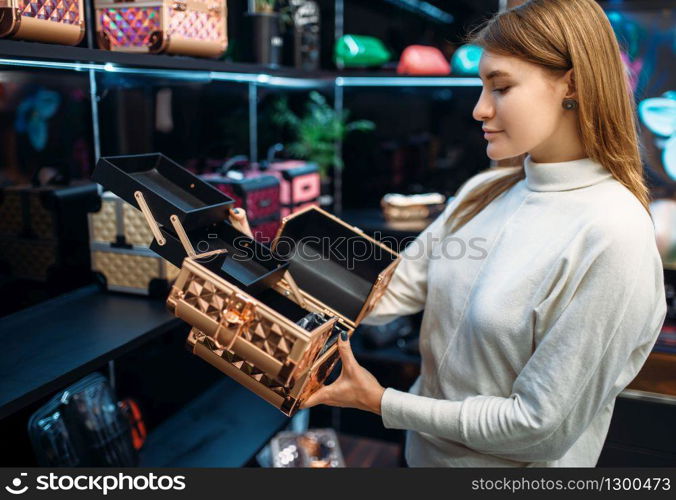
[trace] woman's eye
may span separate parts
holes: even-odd
[[[506,87],[498,88],[494,89],[494,92],[498,92],[504,94],[510,87],[508,86]]]

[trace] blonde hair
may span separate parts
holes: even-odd
[[[634,101],[626,70],[621,59],[619,46],[611,26],[602,8],[593,0],[530,0],[523,4],[498,14],[470,33],[469,41],[493,53],[516,57],[556,73],[574,69],[574,80],[578,97],[578,111],[581,139],[587,155],[607,168],[615,178],[632,192],[649,213],[650,196],[645,182],[639,148]],[[451,233],[463,226],[493,200],[526,176],[522,161],[520,167],[511,173],[504,174],[472,190],[452,212],[447,220],[452,221]]]

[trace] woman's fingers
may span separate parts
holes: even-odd
[[[246,211],[241,208],[231,208],[230,211],[230,219],[233,226],[248,236],[253,238],[252,232],[249,225],[248,219],[246,215]]]
[[[351,368],[359,365],[352,351],[350,341],[347,332],[343,332],[339,337],[338,344],[338,348],[343,366]]]
[[[345,383],[349,380],[349,373],[354,373],[353,369],[359,366],[352,352],[349,340],[346,334],[340,336],[338,342],[338,347],[342,363],[342,368],[341,373],[337,380],[331,384],[322,387],[309,397],[305,402],[301,404],[301,408],[305,408],[321,404],[325,404],[341,406],[342,400],[346,397],[351,397],[351,394],[341,393],[345,388]]]
[[[324,386],[318,390],[313,394],[306,400],[301,404],[301,408],[308,408],[320,404],[324,404],[328,402],[328,395],[330,386]]]

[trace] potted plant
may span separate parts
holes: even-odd
[[[343,141],[347,134],[354,131],[370,131],[375,129],[375,124],[368,120],[360,120],[348,122],[350,114],[349,110],[337,111],[329,104],[324,96],[316,91],[312,91],[309,95],[305,114],[300,117],[289,108],[287,96],[279,98],[275,103],[272,116],[273,122],[280,126],[288,127],[297,138],[286,147],[288,152],[295,157],[314,162],[318,165],[321,174],[323,195],[330,195],[332,191],[338,196],[340,192],[340,175],[333,175],[335,185],[331,191],[331,173],[340,174],[343,167],[343,162],[339,148],[339,143]]]

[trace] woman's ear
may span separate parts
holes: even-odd
[[[565,98],[577,98],[577,91],[576,87],[574,70],[572,68],[565,72],[564,78],[564,82],[567,86],[567,90]]]

